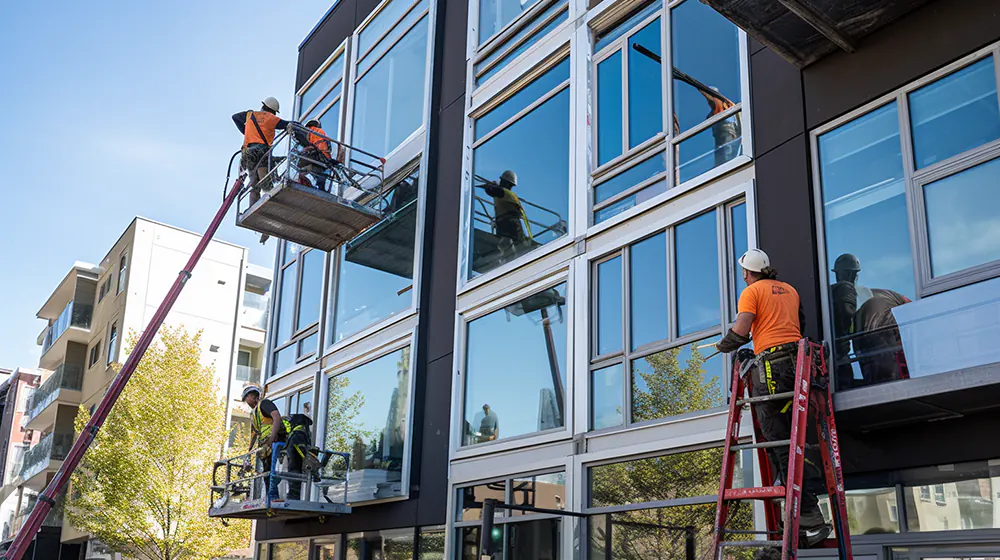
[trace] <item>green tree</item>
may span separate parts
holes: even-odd
[[[66,507],[67,519],[76,527],[95,535],[113,550],[131,558],[146,560],[199,560],[222,556],[234,549],[249,546],[250,522],[232,520],[228,526],[207,516],[207,496],[214,461],[227,440],[225,425],[227,410],[225,401],[219,398],[212,368],[201,365],[200,334],[190,335],[182,327],[162,329],[157,341],[149,348],[71,480],[73,492]],[[76,430],[81,432],[91,416],[82,405],[76,419]],[[137,339],[133,332],[128,341],[131,348]]]

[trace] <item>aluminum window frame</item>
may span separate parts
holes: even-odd
[[[120,335],[118,327],[119,322],[119,317],[115,317],[109,322],[108,329],[108,337],[106,347],[107,349],[106,366],[110,366],[112,364],[119,349],[118,346]]]
[[[126,290],[127,286],[127,273],[129,264],[128,251],[126,250],[121,253],[119,260],[118,275],[118,279],[116,287],[116,297]]]
[[[290,309],[292,313],[290,338],[286,341],[274,340],[269,353],[270,364],[266,378],[270,381],[298,368],[304,363],[316,357],[322,350],[322,340],[319,340],[319,326],[325,316],[323,312],[325,295],[320,293],[318,317],[316,321],[300,329],[296,329],[301,311],[300,301],[302,292],[304,257],[313,251],[322,252],[316,249],[299,245],[300,251],[287,262],[282,262],[281,258],[290,242],[282,239],[278,246],[275,276],[277,289],[272,290],[272,306],[277,312],[272,312],[270,332],[276,334],[285,305],[291,305]],[[297,345],[315,334],[318,337],[316,350],[303,353],[300,348],[296,350],[296,358],[292,366],[285,370],[278,371],[277,354],[293,345]],[[295,288],[291,303],[282,301],[284,283],[290,279],[286,277],[287,270],[295,263]],[[325,286],[326,273],[331,253],[325,253],[323,265],[321,269],[321,287]]]
[[[910,254],[913,264],[915,301],[991,278],[1000,277],[1000,260],[984,263],[935,278],[930,275],[930,252],[922,188],[931,182],[953,176],[1000,156],[1000,139],[986,143],[916,171],[913,154],[913,139],[910,125],[909,94],[987,58],[992,58],[997,85],[997,102],[1000,107],[1000,41],[973,52],[953,62],[908,83],[810,131],[809,135],[816,238],[817,242],[818,275],[823,335],[826,340],[833,340],[832,315],[829,290],[830,276],[826,246],[826,227],[819,143],[820,136],[895,102],[899,127],[900,143],[910,244]],[[834,392],[872,391],[886,383],[848,388],[831,387]],[[879,403],[897,400],[889,392],[882,392],[878,398]]]
[[[345,38],[341,43],[300,88],[296,93],[295,98],[294,113],[300,121],[305,117],[319,117],[326,113],[333,104],[346,98],[346,88],[350,85],[348,81],[350,74],[348,46],[349,48],[349,39]],[[323,91],[309,107],[301,107],[302,97],[313,85],[337,60],[343,58],[344,66],[342,74],[334,80],[330,87]],[[328,94],[339,85],[341,86],[341,92],[328,102],[324,103]],[[340,112],[342,117],[345,108],[342,103]],[[337,132],[343,129],[343,122],[341,122]],[[339,135],[333,136],[339,138]]]

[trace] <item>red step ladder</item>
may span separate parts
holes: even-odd
[[[807,420],[810,415],[815,419],[819,445],[837,540],[829,539],[820,546],[838,547],[840,560],[853,560],[852,555],[837,432],[834,420],[826,361],[826,346],[804,338],[798,342],[794,386],[792,391],[756,397],[748,397],[749,382],[741,374],[745,364],[735,359],[732,377],[732,391],[729,403],[728,424],[717,505],[713,547],[714,560],[723,560],[723,549],[730,547],[752,548],[769,547],[781,548],[781,560],[794,560],[798,555],[799,521],[806,442]],[[763,402],[789,399],[793,402],[790,440],[763,441],[756,415],[752,413],[755,443],[740,444],[738,440],[744,407]],[[731,503],[740,500],[764,500],[767,531],[730,530],[726,528]],[[756,449],[763,487],[734,488],[732,484],[737,454],[747,449]],[[790,447],[787,481],[784,486],[775,485],[766,449],[786,445]],[[750,535],[749,539],[727,540],[727,535]],[[754,535],[766,535],[764,540],[752,540]],[[784,500],[783,507],[779,507],[778,500]],[[781,540],[773,539],[780,534]]]

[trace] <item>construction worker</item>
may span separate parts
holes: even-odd
[[[313,421],[305,414],[296,413],[290,416],[288,421],[291,428],[288,434],[286,443],[287,447],[288,467],[288,472],[299,474],[303,473],[303,464],[311,452],[312,444],[310,429]],[[300,500],[303,483],[290,480],[288,485],[287,500]]]
[[[799,296],[792,286],[777,279],[777,272],[771,267],[768,255],[760,249],[751,249],[739,258],[743,279],[748,286],[739,297],[737,321],[716,347],[722,353],[734,352],[750,342],[752,333],[755,357],[750,372],[752,397],[791,391],[794,385],[797,343],[803,336],[802,329],[803,317]],[[814,546],[828,537],[832,529],[826,522],[818,505],[817,496],[826,492],[823,474],[819,467],[822,459],[811,449],[807,451],[803,474],[803,486],[800,514],[800,543],[805,547]],[[789,440],[791,429],[791,400],[758,403],[753,406],[765,441]],[[787,481],[789,446],[768,448],[768,454],[782,481]]]
[[[484,404],[482,408],[482,417],[479,423],[479,428],[477,434],[477,443],[496,440],[499,436],[499,421],[496,412],[492,410],[489,404]]]
[[[261,388],[253,383],[244,388],[241,399],[252,409],[251,416],[251,439],[248,451],[251,452],[257,449],[259,458],[263,464],[262,472],[270,472],[272,444],[276,442],[284,442],[290,429],[290,424],[282,418],[280,412],[271,400],[263,398]],[[264,487],[269,488],[269,477],[264,477]]]
[[[517,185],[517,175],[511,170],[506,170],[501,175],[497,183],[487,182],[485,186],[486,193],[493,198],[495,217],[495,231],[496,235],[508,241],[514,247],[526,244],[532,237],[530,225],[521,202],[513,190]],[[504,247],[497,247],[503,253]]]
[[[299,167],[301,173],[300,180],[303,184],[325,188],[327,174],[326,170],[331,166],[331,149],[330,142],[326,133],[321,127],[320,119],[310,118],[305,124],[305,128],[295,128],[293,133],[298,143],[303,147]],[[318,181],[315,185],[307,178],[306,173]]]
[[[267,164],[264,157],[274,141],[276,130],[284,130],[292,123],[281,119],[276,115],[279,111],[279,102],[273,97],[267,97],[262,101],[262,105],[259,111],[248,110],[234,114],[232,118],[236,126],[244,136],[241,163],[241,169],[248,170],[248,186],[255,188],[258,182],[265,177],[268,171]],[[254,189],[251,193],[251,205],[259,198],[258,190]]]

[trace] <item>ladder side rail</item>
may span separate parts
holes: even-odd
[[[44,519],[55,503],[56,496],[63,490],[69,481],[69,476],[76,468],[115,404],[140,361],[190,277],[193,270],[202,256],[241,189],[242,177],[237,179],[185,266],[179,273],[169,291],[141,335],[122,368],[115,377],[90,420],[84,428],[50,483],[41,494],[26,522],[21,528],[4,557],[7,560],[20,560],[30,543],[38,532]]]
[[[811,382],[811,368],[807,359],[807,339],[801,339],[798,344],[795,373],[795,380],[790,433],[791,447],[788,461],[787,480],[783,481],[787,490],[784,508],[784,527],[782,560],[793,560],[797,558],[802,488],[803,483],[804,455],[808,404]]]
[[[713,537],[713,551],[715,560],[722,560],[724,533],[728,519],[729,507],[730,502],[725,498],[726,491],[731,488],[735,464],[735,458],[732,446],[738,444],[739,435],[742,418],[742,407],[737,405],[737,401],[743,397],[745,390],[743,381],[740,375],[740,363],[734,359],[728,416],[726,439],[724,445],[720,480]]]
[[[781,529],[781,508],[776,500],[767,500],[763,502],[765,514],[765,525],[767,530],[773,535],[779,534]],[[772,469],[771,461],[765,448],[758,448],[756,451],[761,480],[762,487],[772,487],[775,482],[775,478]],[[764,441],[759,421],[752,404],[751,406],[751,415],[754,432],[754,442],[760,442]]]

